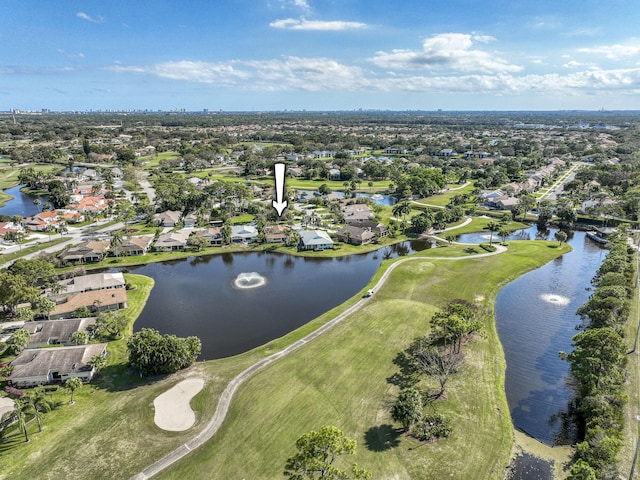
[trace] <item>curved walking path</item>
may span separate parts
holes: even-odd
[[[259,370],[290,353],[319,336],[361,308],[368,302],[368,298],[361,298],[360,300],[337,316],[306,336],[282,350],[271,355],[261,360],[249,367],[232,379],[222,393],[214,415],[202,431],[190,440],[174,450],[135,476],[132,480],[145,480],[160,472],[185,456],[193,450],[201,446],[215,434],[222,424],[228,411],[233,396],[243,381]],[[393,271],[400,265],[410,261],[420,260],[424,261],[439,260],[451,261],[485,257],[500,254],[507,250],[505,246],[496,245],[496,251],[459,257],[413,257],[401,259],[390,265],[372,289],[376,291],[387,281]]]

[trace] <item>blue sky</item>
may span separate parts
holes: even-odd
[[[132,0],[1,0],[0,11],[0,110],[48,108],[54,110],[124,109],[175,109],[220,111],[389,109],[393,110],[489,110],[640,109],[640,6],[637,1],[607,0],[492,0],[204,0],[200,1]]]

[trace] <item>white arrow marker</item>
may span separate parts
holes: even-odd
[[[285,199],[283,202],[284,186],[286,164],[282,163],[275,163],[275,178],[276,196],[276,200],[272,200],[272,204],[278,213],[278,216],[281,216],[284,209],[288,206],[288,202]]]

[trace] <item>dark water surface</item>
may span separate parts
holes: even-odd
[[[537,269],[522,276],[502,288],[496,297],[495,308],[498,334],[504,350],[507,365],[505,387],[514,426],[548,445],[570,443],[575,440],[572,422],[563,422],[568,404],[573,397],[573,392],[567,383],[569,368],[568,362],[560,360],[558,351],[572,351],[571,339],[578,332],[575,327],[581,323],[576,313],[577,308],[587,301],[590,294],[591,280],[606,254],[605,250],[587,238],[584,232],[572,232],[569,241],[574,250]],[[536,237],[535,226],[529,233],[532,239]],[[553,238],[554,230],[549,232],[549,238]]]
[[[15,198],[7,201],[3,207],[0,207],[0,214],[9,216],[18,215],[25,217],[33,215],[39,212],[43,205],[50,201],[44,197],[28,195],[20,191],[20,188],[24,187],[24,185],[20,185],[3,191],[5,193],[11,195]],[[39,198],[42,206],[38,207],[32,203],[37,198]]]
[[[198,257],[129,268],[130,272],[149,276],[155,279],[155,285],[144,309],[134,326],[136,332],[145,327],[180,336],[197,335],[202,341],[201,359],[216,359],[242,353],[290,332],[350,298],[366,285],[378,268],[385,255],[397,256],[428,248],[428,244],[417,242],[406,242],[366,254],[335,258],[310,258],[263,252],[251,252]],[[238,288],[235,284],[238,274],[256,272],[267,281],[263,286],[247,289]]]

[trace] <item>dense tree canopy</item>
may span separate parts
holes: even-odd
[[[162,336],[156,329],[144,328],[131,336],[127,343],[129,354],[129,363],[143,375],[151,375],[163,373],[173,373],[194,363],[201,351],[201,342],[197,337],[193,336],[182,338],[167,334]]]

